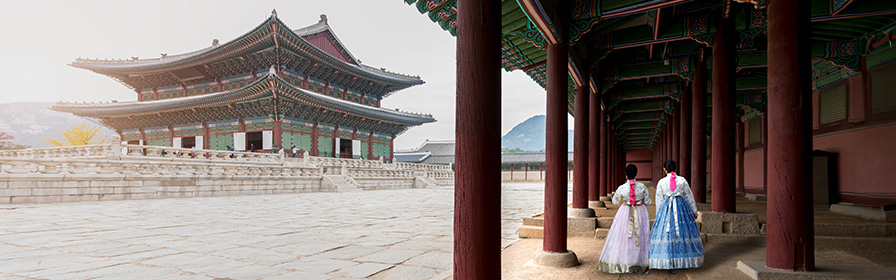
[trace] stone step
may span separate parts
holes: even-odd
[[[534,218],[524,217],[523,220],[523,225],[530,226],[534,226],[543,227],[544,223],[544,222],[543,218]]]
[[[521,238],[543,238],[543,227],[539,226],[522,225],[518,230],[518,237]]]
[[[737,234],[715,233],[708,233],[710,234],[701,233],[701,238],[704,238],[704,243],[711,244],[727,245],[748,246],[765,246],[766,240],[766,236],[761,234]]]
[[[869,253],[875,254],[890,255],[893,253],[891,248],[896,248],[896,238],[882,237],[848,237],[826,236],[816,236],[815,241],[815,249],[832,250],[840,250],[848,252],[853,252],[862,254]]]
[[[844,224],[822,223],[815,223],[815,236],[837,236],[860,237],[896,237],[896,224],[873,223],[863,224]]]

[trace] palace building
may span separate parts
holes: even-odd
[[[70,65],[111,77],[137,92],[137,101],[102,103],[58,103],[52,109],[98,120],[118,133],[122,142],[145,145],[224,150],[230,147],[237,150],[275,151],[279,149],[306,151],[315,156],[349,158],[392,158],[393,138],[411,127],[435,121],[431,115],[405,112],[381,107],[381,100],[397,91],[425,83],[418,77],[395,73],[363,64],[348,51],[330,27],[324,14],[316,24],[295,30],[289,28],[279,19],[275,10],[268,19],[240,37],[219,45],[217,38],[210,47],[187,53],[148,59],[133,58],[125,60],[78,59]]]

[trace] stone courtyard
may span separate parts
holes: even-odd
[[[2,205],[0,211],[0,278],[5,279],[348,279],[361,278],[384,279],[444,279],[451,278],[454,188],[431,188],[334,193],[312,193],[65,203]],[[540,212],[543,207],[543,184],[503,184],[502,189],[502,244],[505,248],[516,241],[521,218]]]

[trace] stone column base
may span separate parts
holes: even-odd
[[[602,201],[589,201],[588,206],[593,209],[607,209],[607,208],[604,202]]]
[[[569,250],[565,252],[559,253],[542,251],[544,250],[540,249],[535,252],[533,262],[537,265],[546,267],[565,268],[579,266],[579,262],[576,255],[573,251]]]
[[[702,233],[738,234],[760,234],[760,227],[757,215],[752,213],[725,213],[706,211],[698,211],[698,216],[696,220]]]
[[[568,211],[568,217],[581,217],[585,218],[596,217],[595,212],[593,209],[589,208],[569,208]]]
[[[608,196],[600,196],[599,200],[602,201],[612,201],[612,199]]]

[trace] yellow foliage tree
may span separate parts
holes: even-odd
[[[80,125],[74,126],[70,129],[60,133],[62,139],[44,138],[40,140],[47,142],[54,147],[92,145],[110,143],[111,139],[107,136],[100,135],[100,127],[88,125],[87,123],[81,123]]]

